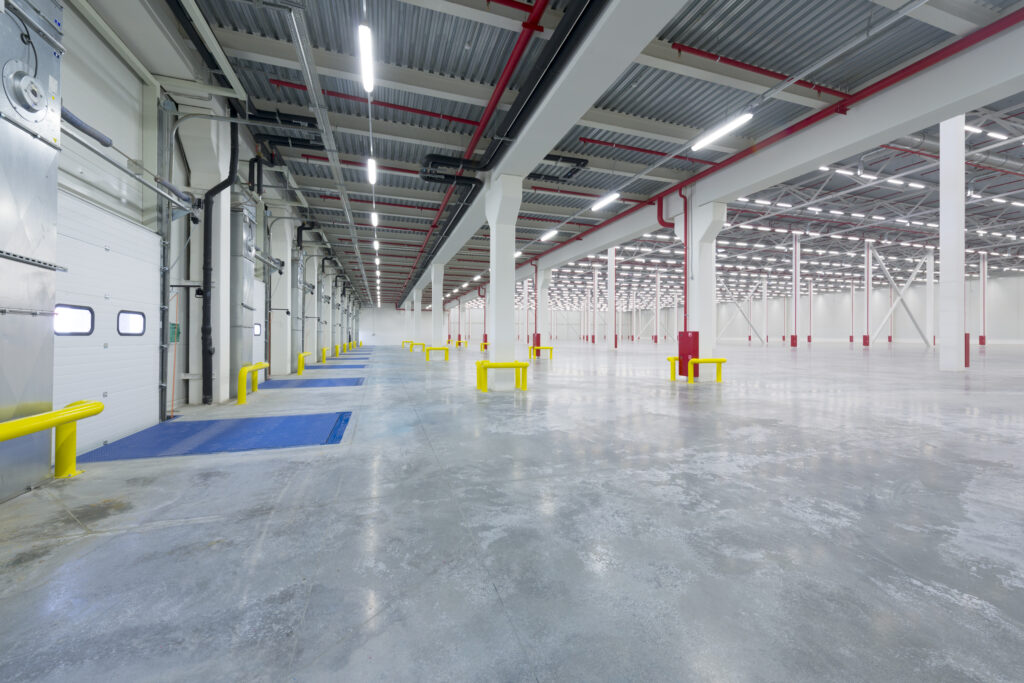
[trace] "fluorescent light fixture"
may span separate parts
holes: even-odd
[[[374,73],[372,39],[372,35],[369,25],[361,24],[358,28],[358,37],[361,73],[362,84],[366,93],[372,93],[374,86]]]
[[[849,176],[853,176],[854,172],[844,169],[836,169],[836,173],[843,175]]]
[[[979,133],[983,132],[982,129],[972,126],[968,125],[964,125],[964,130],[971,133]]]
[[[553,238],[558,234],[558,231],[553,229],[547,232],[540,237],[540,242],[544,242],[548,241]]]
[[[379,246],[380,248],[379,241],[375,239],[373,242],[373,247],[375,251],[379,251]]]
[[[916,189],[924,189],[925,187],[924,185],[919,183],[913,182],[908,182],[908,187]]]
[[[745,197],[739,197],[738,196],[737,201],[744,202],[749,202],[750,200],[749,198]]]
[[[827,172],[831,170],[828,166],[820,166],[818,170],[823,172]]]
[[[807,211],[816,213],[820,213],[823,209],[816,207],[807,207]]]
[[[860,177],[861,177],[868,180],[877,180],[877,176],[865,173],[860,173]]]
[[[592,205],[591,210],[595,212],[600,210],[619,199],[620,195],[618,192],[614,192],[600,199]]]
[[[379,278],[381,274],[381,272],[382,271],[378,270],[377,269],[376,274]]]
[[[375,159],[368,157],[366,166],[367,176],[368,181],[371,185],[375,185],[377,181],[377,165]]]
[[[993,197],[992,200],[995,204],[996,203],[1002,204],[1007,203],[1007,200],[1001,198]]]
[[[988,131],[987,130],[986,135],[994,139],[1001,140],[1007,140],[1009,136],[1005,135],[1005,134]]]
[[[518,258],[522,256],[523,252],[521,251],[516,251],[514,254],[514,258]]]
[[[725,123],[702,136],[691,146],[691,151],[698,151],[743,126],[753,118],[753,113],[749,112],[743,112]]]
[[[895,185],[905,185],[904,181],[897,179],[893,178],[889,178],[885,180],[887,183]]]
[[[473,281],[478,281],[481,279],[481,275],[477,274],[479,275],[474,276]]]
[[[376,257],[375,260],[375,265],[380,265],[380,261],[379,257]]]
[[[771,202],[767,200],[761,199],[757,199],[756,198],[755,203],[761,205],[766,205],[770,206]]]
[[[792,204],[780,202],[775,203],[778,207],[787,208],[792,208]]]
[[[838,216],[844,215],[842,211],[834,210],[830,210],[829,213],[833,215],[840,215]]]
[[[379,224],[379,217],[378,213],[374,211],[375,212],[371,212],[371,222],[372,226],[377,227]]]

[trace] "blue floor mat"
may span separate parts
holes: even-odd
[[[362,369],[366,368],[366,365],[340,364],[334,365],[325,365],[305,366],[305,370],[326,370],[349,369]]]
[[[91,462],[268,449],[339,443],[350,420],[352,412],[210,420],[175,420],[162,423],[79,456],[78,462]]]
[[[329,387],[360,386],[364,383],[364,378],[317,378],[315,379],[283,379],[279,380],[275,379],[269,380],[260,385],[260,389],[297,388],[320,388]]]

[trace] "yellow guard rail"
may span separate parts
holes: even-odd
[[[302,375],[304,371],[305,367],[305,358],[313,356],[312,352],[303,352],[298,354],[297,369],[297,374]]]
[[[430,351],[443,351],[444,355],[445,361],[449,361],[449,349],[446,345],[445,347],[425,347],[424,351],[425,353],[425,360],[429,362],[430,358]]]
[[[476,362],[477,374],[477,387],[481,392],[488,393],[488,381],[487,370],[492,369],[505,369],[510,368],[515,370],[515,388],[519,389],[525,392],[527,389],[527,369],[530,363],[521,361],[513,362],[494,362],[483,360]]]
[[[530,346],[528,353],[530,358],[539,357],[539,351],[544,350],[548,350],[549,354],[549,360],[553,360],[553,346]]]
[[[5,441],[56,427],[55,442],[55,463],[54,474],[55,478],[69,478],[81,473],[76,467],[77,433],[77,421],[98,414],[104,410],[104,404],[97,401],[79,401],[70,404],[62,409],[7,421],[0,423],[0,442]]]
[[[246,376],[251,373],[251,391],[255,394],[258,390],[258,371],[262,369],[268,369],[271,365],[265,361],[253,364],[244,366],[239,370],[237,388],[237,405],[243,405],[247,403],[246,380]]]
[[[699,358],[689,359],[687,366],[687,382],[690,384],[694,383],[694,366],[698,364],[716,364],[716,383],[722,383],[722,366],[727,360],[723,358],[709,358],[703,359]]]

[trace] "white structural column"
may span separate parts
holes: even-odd
[[[679,322],[679,296],[676,292],[673,296],[673,335],[669,343],[675,343],[678,338],[678,334],[680,329]]]
[[[655,292],[654,315],[654,343],[656,344],[660,342],[660,333],[661,329],[660,324],[661,300],[661,271],[657,270],[655,274]]]
[[[980,253],[979,274],[979,336],[978,343],[982,346],[986,345],[987,284],[988,278],[988,254]]]
[[[929,251],[926,257],[926,313],[925,317],[926,323],[926,335],[929,345],[934,346],[935,340],[935,304],[934,251]]]
[[[608,314],[606,322],[606,329],[607,345],[610,350],[617,349],[618,336],[616,326],[616,261],[617,249],[613,247],[608,249],[607,274],[607,289],[606,296],[608,304]]]
[[[422,339],[420,330],[421,324],[422,298],[422,289],[417,289],[413,291],[412,304],[412,314],[413,316],[410,340],[419,341]]]
[[[687,248],[691,252],[688,256],[689,281],[687,291],[688,329],[699,332],[700,356],[713,358],[717,335],[716,274],[716,239],[723,226],[726,216],[726,203],[712,202],[697,206],[690,202],[691,221],[691,233]],[[676,237],[681,240],[686,239],[682,231],[686,221],[676,218]]]
[[[940,123],[940,254],[941,264],[939,294],[939,334],[940,370],[956,371],[965,369],[965,292],[964,288],[965,234],[965,180],[964,115],[959,115]]]
[[[515,225],[522,199],[522,176],[503,175],[490,178],[485,189],[485,211],[490,230],[490,271],[491,283],[488,289],[488,302],[490,313],[488,358],[496,362],[508,362],[515,359],[515,335],[514,320],[515,298]],[[497,390],[514,388],[514,373],[510,371],[492,371],[490,386]]]
[[[443,263],[436,262],[431,265],[431,323],[430,346],[440,346],[445,344],[444,327],[444,294],[443,289],[444,267]]]
[[[598,269],[594,268],[592,273],[593,277],[593,296],[592,300],[593,312],[593,318],[591,322],[591,333],[592,337],[591,342],[596,343],[597,332],[598,328],[597,320],[598,316]]]
[[[862,345],[866,347],[870,345],[871,330],[870,311],[870,302],[872,290],[873,268],[871,249],[871,243],[865,243],[864,250],[865,259],[864,264],[864,327],[864,334],[862,340]]]
[[[795,234],[792,237],[792,281],[791,285],[792,291],[792,331],[790,337],[790,347],[798,347],[799,319],[798,313],[800,296],[800,278],[801,244],[799,236]]]
[[[808,343],[812,342],[813,328],[813,280],[808,279],[808,316],[807,341]]]
[[[549,291],[551,280],[551,269],[538,270],[537,293],[537,331],[541,345],[550,345],[552,337],[549,296]]]
[[[404,339],[408,340],[412,339],[413,331],[412,329],[413,325],[413,312],[412,301],[406,304],[404,317],[403,334]]]
[[[767,345],[769,336],[768,331],[768,306],[767,275],[762,273],[761,282],[762,308],[761,325],[763,344]]]
[[[522,300],[522,325],[520,337],[529,347],[530,344],[530,304],[531,280],[525,280],[521,282],[523,295]]]

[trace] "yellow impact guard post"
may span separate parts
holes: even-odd
[[[358,347],[362,347],[363,345],[362,341],[359,341],[358,343]]]
[[[420,347],[421,351],[426,349],[426,347],[425,343],[414,342],[410,344],[410,352],[414,352],[416,347]]]
[[[449,351],[448,347],[424,347],[425,356],[425,360],[429,362],[430,358],[430,351],[443,351],[444,355],[445,361],[449,361]]]
[[[305,357],[312,357],[312,352],[303,352],[298,354],[297,369],[297,374],[302,375],[304,371],[305,367]]]
[[[492,369],[506,369],[510,368],[515,370],[515,388],[525,391],[527,390],[527,369],[530,363],[521,361],[513,362],[494,362],[482,360],[476,362],[477,372],[477,389],[484,393],[488,393],[488,381],[487,370]]]
[[[346,343],[342,345],[342,353],[347,353],[349,347],[348,343]]]
[[[456,340],[456,346],[457,350],[460,347],[467,348],[468,346],[468,341],[466,340]]]
[[[0,442],[5,441],[56,427],[55,440],[55,463],[54,474],[55,478],[69,478],[81,473],[76,467],[77,431],[77,421],[98,414],[104,410],[104,404],[97,401],[78,401],[70,404],[62,409],[31,416],[0,422]]]
[[[262,369],[267,369],[271,366],[266,362],[262,362],[244,366],[239,370],[237,388],[237,405],[243,405],[247,403],[246,380],[246,376],[251,373],[251,391],[255,394],[258,390],[258,371]]]
[[[549,360],[553,360],[553,347],[549,346],[529,346],[529,354],[530,358],[533,358],[535,352],[539,352],[541,350],[549,350]]]
[[[326,363],[327,353],[327,348],[322,346],[321,351],[321,363]]]
[[[716,364],[716,383],[721,383],[722,379],[722,366],[727,360],[723,358],[709,358],[705,359],[695,358],[688,361],[687,368],[687,383],[690,384],[694,383],[694,366],[698,364]]]
[[[340,345],[335,344],[337,345],[334,345],[334,356],[336,357],[340,355]]]
[[[489,343],[487,342],[481,342],[480,347],[481,352],[485,352],[488,348]]]
[[[679,358],[677,355],[672,357],[667,357],[667,361],[669,362],[670,366],[670,381],[673,382],[677,381],[677,365]]]
[[[404,349],[407,344],[411,344],[414,343],[410,340],[405,340],[407,341],[401,341],[401,347]]]

